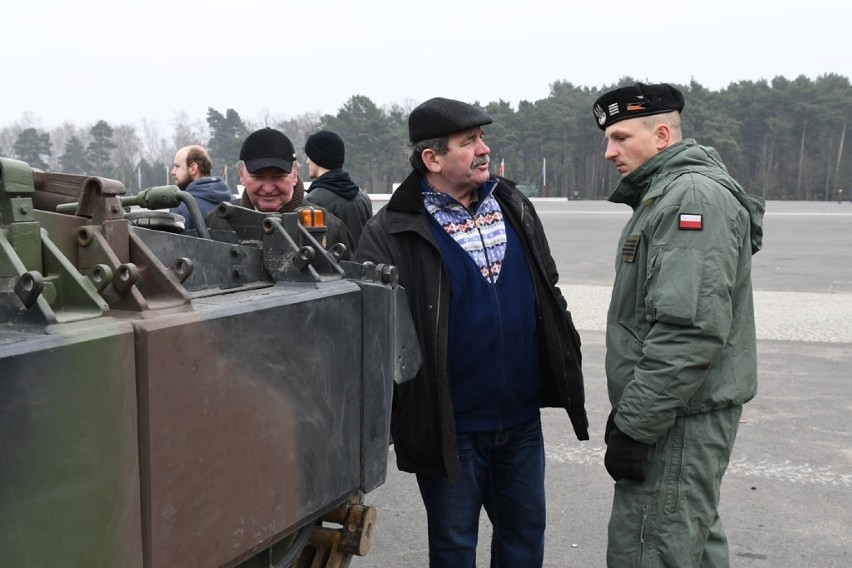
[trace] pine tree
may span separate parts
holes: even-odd
[[[76,136],[71,136],[65,146],[64,152],[59,158],[60,165],[63,173],[80,174],[86,174],[91,171],[91,167],[86,155],[86,148]]]
[[[40,133],[34,128],[28,128],[21,131],[13,147],[14,152],[18,159],[27,163],[32,167],[44,170],[49,169],[46,161],[42,156],[50,157],[51,153],[50,135],[47,133]]]
[[[113,177],[112,169],[110,162],[111,151],[117,146],[112,141],[113,130],[106,121],[101,120],[94,125],[90,131],[93,139],[86,148],[86,156],[93,170],[92,174],[104,177]]]
[[[248,130],[237,112],[232,109],[227,109],[225,116],[209,106],[207,120],[211,132],[211,136],[208,145],[208,150],[212,161],[219,169],[225,164],[232,165],[237,162],[243,141],[248,134]]]

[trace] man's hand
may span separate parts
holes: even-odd
[[[650,445],[635,440],[622,432],[613,422],[613,428],[608,437],[605,459],[605,466],[608,472],[615,481],[627,479],[641,482],[645,480],[645,468],[648,455],[650,451]]]

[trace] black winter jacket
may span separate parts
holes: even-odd
[[[345,223],[352,237],[353,245],[357,246],[364,225],[373,213],[372,202],[368,194],[353,181],[347,171],[340,169],[334,169],[325,173],[312,182],[305,196],[306,201],[320,206],[329,211]]]
[[[391,430],[399,469],[408,472],[441,475],[453,481],[460,479],[460,467],[446,359],[448,330],[449,282],[439,248],[430,231],[428,216],[424,206],[418,172],[412,172],[394,193],[388,203],[365,225],[354,260],[395,265],[399,272],[399,284],[405,288],[423,354],[423,365],[415,378],[395,387]],[[500,178],[493,194],[502,208],[504,217],[519,233],[530,265],[537,297],[542,365],[544,385],[541,395],[541,407],[562,407],[566,409],[578,440],[588,440],[588,421],[584,405],[584,388],[581,367],[580,338],[574,326],[565,300],[557,286],[558,274],[541,223],[530,201],[519,192],[511,181]]]

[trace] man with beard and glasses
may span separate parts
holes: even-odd
[[[231,200],[234,196],[225,182],[219,177],[211,176],[212,164],[209,155],[201,146],[192,145],[180,148],[176,154],[171,174],[179,188],[191,194],[195,199],[201,212],[205,216],[221,202]],[[186,204],[181,203],[178,207],[170,209],[170,213],[177,213],[185,218],[185,230],[196,229]]]
[[[354,259],[397,266],[400,284],[405,288],[424,356],[423,365],[414,379],[395,386],[391,431],[399,470],[415,473],[427,515],[430,567],[474,567],[480,514],[483,506],[492,524],[491,567],[539,567],[543,564],[545,519],[544,454],[540,407],[565,407],[578,440],[588,439],[579,337],[557,283],[558,273],[541,223],[531,202],[509,180],[489,174],[489,151],[482,127],[493,122],[481,109],[459,101],[434,97],[415,108],[408,119],[412,171],[386,204],[365,226]]]

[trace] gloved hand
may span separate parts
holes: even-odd
[[[615,412],[614,410],[610,412],[607,420],[605,428],[605,432],[604,436],[605,444],[608,444],[610,435],[613,430],[616,426],[615,427],[614,416]]]
[[[645,480],[645,468],[651,445],[634,440],[622,432],[617,426],[613,425],[613,429],[609,434],[605,459],[605,467],[612,478],[616,481],[627,479],[641,482]]]

